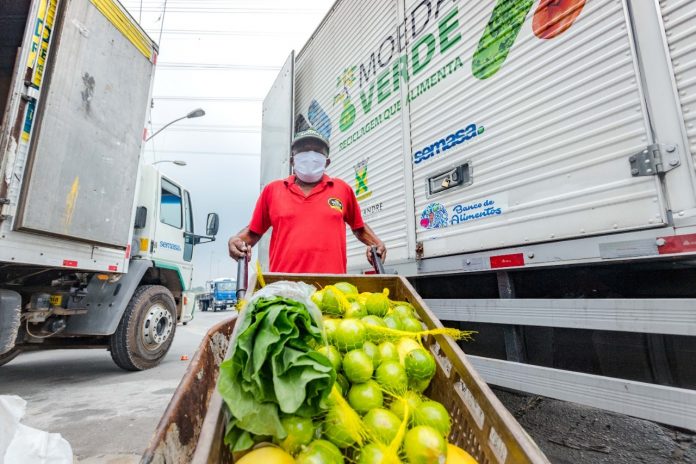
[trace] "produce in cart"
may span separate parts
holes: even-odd
[[[351,283],[339,282],[319,290],[302,282],[275,282],[256,292],[242,309],[232,338],[230,356],[221,366],[218,388],[230,412],[225,441],[239,462],[298,463],[419,464],[477,462],[467,453],[447,441],[451,428],[451,419],[444,405],[427,397],[427,389],[437,369],[435,358],[422,344],[423,337],[442,333],[458,339],[470,338],[471,333],[448,328],[426,330],[409,302],[390,301],[388,292],[362,293]]]

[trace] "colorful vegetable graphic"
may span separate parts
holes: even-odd
[[[328,115],[316,100],[313,99],[308,109],[308,117],[310,124],[328,140],[330,139],[332,130],[331,121]]]
[[[541,0],[541,1],[535,12],[532,25],[534,33],[538,38],[545,39],[551,39],[556,37],[569,29],[580,14],[585,4],[586,0]]]
[[[474,76],[480,79],[487,79],[499,71],[506,59],[519,33],[528,13],[533,6],[534,0],[498,0],[473,58],[472,69]]]
[[[492,77],[500,70],[517,38],[527,16],[533,5],[534,0],[498,0],[472,60],[472,71],[475,77],[483,80]],[[541,0],[534,14],[532,27],[535,35],[542,39],[551,39],[558,36],[570,28],[580,14],[587,0]]]

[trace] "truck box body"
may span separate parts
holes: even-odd
[[[14,37],[3,45],[3,80],[8,69],[12,69],[11,84],[1,86],[4,111],[0,149],[3,177],[2,196],[4,200],[0,260],[33,265],[75,267],[80,269],[123,272],[127,269],[143,131],[154,69],[155,45],[120,5],[112,0],[36,0],[16,2],[25,9],[12,20]]]
[[[694,166],[696,143],[696,2],[689,0],[457,0],[392,0],[386,1],[338,0],[303,49],[289,58],[264,102],[262,164],[281,168],[262,170],[262,185],[289,172],[288,157],[290,135],[310,124],[331,140],[329,173],[352,184],[366,221],[388,247],[387,268],[409,278],[423,298],[446,324],[479,331],[475,341],[463,347],[489,383],[696,430],[696,371],[690,361],[696,348],[696,289],[696,180]],[[348,232],[348,272],[368,272],[364,246]],[[293,119],[283,116],[292,108]]]
[[[622,248],[605,251],[600,245],[611,234],[657,229],[644,235],[627,235],[626,241],[693,232],[696,203],[692,148],[696,139],[693,116],[694,32],[687,25],[696,8],[693,2],[682,2],[564,1],[558,8],[534,1],[506,2],[416,0],[378,2],[338,1],[295,61],[295,120],[305,120],[331,138],[331,174],[352,183],[366,219],[387,244],[391,263],[412,263],[417,259],[474,255],[486,250],[522,251],[527,245],[591,238],[592,250],[564,258],[564,262],[633,256]],[[482,270],[497,266],[486,255],[465,270],[459,261],[438,267],[418,264],[423,271]],[[666,173],[658,176],[637,168],[647,154],[660,153]],[[365,269],[363,246],[349,236],[349,269]],[[651,34],[671,40],[670,58],[662,41],[655,41]],[[536,264],[516,257],[504,265]],[[554,23],[554,15],[564,15],[561,23]]]

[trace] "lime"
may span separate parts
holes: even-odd
[[[381,328],[387,328],[386,324],[382,318],[377,316],[369,315],[362,318],[361,319],[366,328],[368,336],[368,339],[372,340],[376,342],[383,337],[382,333],[374,329]]]
[[[400,319],[397,315],[393,314],[390,314],[383,317],[383,320],[388,328],[395,330],[402,330],[402,324]]]
[[[339,301],[338,296],[336,291],[331,288],[327,288],[323,290],[323,295],[320,308],[323,313],[334,316],[342,316],[344,311],[342,306]]]
[[[360,348],[363,344],[366,338],[366,330],[364,325],[360,320],[354,319],[345,319],[340,321],[334,333],[335,343],[340,350],[345,351]]]
[[[335,287],[339,290],[346,295],[358,295],[358,290],[353,284],[346,282],[339,282],[334,285],[334,287]]]
[[[371,437],[380,442],[388,445],[396,436],[402,423],[397,416],[386,409],[379,408],[370,410],[364,417],[363,420],[364,425]]]
[[[364,414],[370,410],[376,408],[381,408],[383,405],[383,396],[381,388],[374,380],[369,380],[364,383],[354,384],[351,388],[348,394],[348,401],[355,411],[361,414]]]
[[[393,313],[401,319],[409,317],[413,317],[413,309],[408,306],[402,305],[398,305],[393,309]]]
[[[402,393],[407,389],[408,383],[408,379],[404,368],[398,361],[385,361],[377,368],[375,377],[377,382],[386,392],[399,394]]]
[[[310,443],[314,437],[315,429],[311,419],[297,416],[287,416],[281,419],[281,423],[287,435],[280,443],[281,447],[290,453],[294,454],[300,451],[301,447]]]
[[[446,464],[478,464],[475,458],[468,453],[462,449],[448,442],[447,449],[447,459]]]
[[[382,317],[386,315],[389,308],[389,300],[387,296],[382,293],[373,293],[368,296],[365,304],[368,314],[377,316]]]
[[[439,431],[443,437],[447,437],[451,429],[451,422],[449,414],[445,408],[441,403],[432,400],[428,400],[421,403],[415,410],[413,416],[413,424],[417,426],[420,425],[427,425]]]
[[[346,395],[350,387],[350,385],[348,381],[344,375],[342,374],[338,374],[336,378],[336,383],[339,389],[344,396]]]
[[[239,464],[253,464],[261,462],[279,464],[290,464],[300,462],[294,460],[292,456],[276,446],[267,446],[265,447],[255,449],[246,454],[236,462]],[[305,461],[304,464],[314,464],[314,461]],[[331,462],[329,461],[322,461],[322,463],[327,462]]]
[[[310,298],[313,303],[320,309],[321,309],[321,303],[323,296],[323,291],[319,290],[321,291],[314,292],[311,296]]]
[[[361,320],[366,326],[371,326],[369,325],[380,327],[386,327],[386,325],[384,321],[381,317],[373,315],[369,315],[362,317]]]
[[[315,440],[301,453],[297,457],[295,463],[298,464],[344,464],[344,459],[339,449],[331,442],[324,440]],[[267,464],[271,464],[274,461],[267,461]],[[261,463],[266,461],[257,461]]]
[[[408,337],[402,337],[398,342],[396,346],[398,351],[399,361],[403,364],[405,364],[405,358],[407,354],[416,349],[422,349],[422,345],[413,339]]]
[[[363,344],[362,349],[371,359],[374,367],[378,367],[381,361],[379,351],[377,345],[369,341],[367,341]]]
[[[396,345],[390,342],[383,342],[378,345],[378,350],[381,362],[383,362],[391,360],[395,361],[399,361],[399,354]]]
[[[348,380],[352,383],[361,383],[365,382],[373,376],[374,368],[370,357],[361,349],[357,349],[348,352],[344,357],[343,362],[343,366],[344,372]]]
[[[416,426],[407,432],[404,439],[404,449],[407,459],[410,464],[427,464],[444,463],[447,455],[447,443],[439,432],[431,427],[427,426]]]
[[[413,317],[406,317],[401,319],[401,323],[403,328],[403,330],[411,332],[420,332],[424,330],[423,326],[420,321]]]
[[[336,407],[329,409],[324,422],[324,428],[323,432],[325,437],[332,443],[340,448],[346,448],[353,445],[355,442],[348,430],[345,422],[345,418]]]
[[[341,356],[340,353],[336,347],[331,345],[323,346],[316,350],[321,354],[324,355],[331,363],[333,367],[336,372],[340,372],[342,364]]]
[[[323,321],[323,326],[327,339],[329,343],[335,343],[335,333],[337,328],[340,321],[339,319],[325,318]]]
[[[408,384],[409,389],[419,393],[423,393],[429,387],[431,379],[415,380],[417,379],[409,379]]]
[[[417,380],[429,380],[435,375],[436,367],[434,357],[423,348],[419,348],[410,351],[405,357],[404,364],[408,377]]]
[[[384,457],[384,453],[378,445],[372,443],[364,446],[359,452],[359,456],[357,464],[382,464]]]
[[[364,306],[358,302],[354,301],[355,302],[351,302],[350,307],[346,311],[344,315],[345,318],[352,318],[359,319],[363,317],[367,316],[367,312]]]
[[[416,392],[410,391],[406,391],[402,397],[398,397],[393,400],[390,406],[390,410],[402,420],[404,416],[404,408],[405,404],[408,404],[409,410],[409,417],[412,417],[416,409],[421,403],[421,398]]]

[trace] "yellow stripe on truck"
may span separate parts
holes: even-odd
[[[114,0],[90,0],[95,6],[123,35],[150,61],[154,61],[154,47],[152,42],[147,36],[120,7]]]

